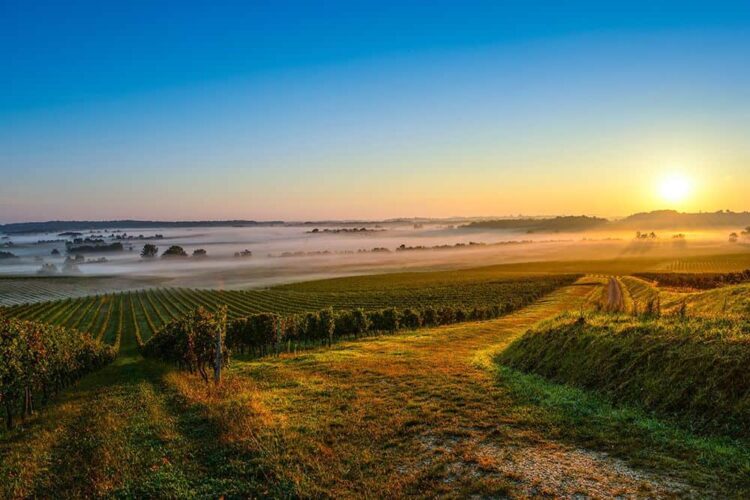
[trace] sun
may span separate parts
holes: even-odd
[[[690,179],[683,174],[675,173],[667,176],[662,179],[659,186],[659,193],[662,199],[667,202],[673,204],[682,202],[689,196],[692,189],[692,185]]]

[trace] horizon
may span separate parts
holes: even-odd
[[[377,219],[357,219],[353,218],[329,219],[242,219],[235,218],[219,219],[138,219],[130,217],[111,219],[99,219],[95,218],[83,219],[61,219],[12,221],[4,222],[0,219],[0,227],[5,226],[28,224],[68,223],[112,223],[135,222],[162,223],[226,223],[291,224],[357,223],[370,223],[419,220],[432,221],[451,221],[531,219],[539,219],[564,217],[584,217],[604,219],[608,222],[614,222],[638,215],[649,215],[661,213],[672,213],[680,215],[743,214],[749,214],[750,210],[733,211],[729,210],[704,211],[688,212],[665,208],[614,216],[583,213],[579,214],[573,213],[488,215],[449,216],[441,217],[411,216],[394,217]]]
[[[199,7],[167,2],[116,6],[84,1],[70,5],[5,3],[0,16],[4,59],[9,60],[0,88],[0,216],[2,222],[90,218],[92,212],[103,219],[383,220],[413,214],[428,218],[469,217],[479,214],[538,214],[583,213],[607,216],[666,208],[688,211],[747,210],[745,186],[750,184],[749,98],[750,6],[742,3],[572,3],[541,2],[535,8],[515,3],[344,3],[311,6],[295,2],[262,6],[228,3]]]

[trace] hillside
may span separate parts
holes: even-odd
[[[467,224],[461,227],[467,229],[485,229],[508,230],[532,232],[577,232],[602,228],[608,223],[607,219],[585,216],[559,216],[552,218],[529,218],[505,219],[478,221]]]
[[[647,231],[663,229],[683,229],[687,230],[708,229],[731,229],[738,230],[750,226],[750,212],[741,212],[721,211],[710,213],[684,213],[671,210],[654,211],[634,214],[611,224],[612,228]]]

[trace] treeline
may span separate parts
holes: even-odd
[[[201,307],[188,316],[170,322],[143,344],[141,350],[144,356],[169,361],[193,373],[199,373],[204,380],[208,380],[209,371],[215,368],[217,331],[225,331],[222,358],[227,363],[231,352],[261,356],[331,344],[339,340],[422,327],[437,326],[470,321],[493,319],[513,311],[532,302],[545,293],[541,290],[536,294],[527,294],[509,299],[502,304],[468,309],[457,305],[403,309],[391,308],[369,311],[358,308],[349,310],[335,311],[331,307],[315,312],[282,315],[271,313],[260,313],[226,322],[226,312],[211,313]]]
[[[740,284],[750,282],[750,269],[738,272],[720,273],[637,273],[633,275],[646,280],[657,282],[659,286],[679,288],[688,288],[704,290],[717,288],[723,286]]]
[[[560,216],[552,218],[520,218],[476,221],[462,226],[460,228],[477,229],[520,230],[524,230],[528,232],[551,232],[582,231],[600,228],[606,225],[609,221],[603,218],[584,216]]]
[[[112,347],[95,340],[91,337],[78,331],[36,322],[0,317],[0,404],[4,407],[7,427],[11,428],[14,423],[14,417],[19,415],[24,418],[32,414],[36,406],[45,403],[48,399],[86,374],[102,367],[114,359],[117,353]]]
[[[120,252],[124,250],[122,243],[118,242],[114,242],[109,244],[86,244],[77,246],[71,245],[66,245],[67,251],[70,254],[97,253],[100,252]]]

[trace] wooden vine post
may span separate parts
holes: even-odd
[[[216,332],[215,357],[214,366],[214,382],[218,385],[221,381],[221,372],[223,364],[223,345],[226,327],[227,312],[226,307],[222,307],[218,313],[218,318]]]

